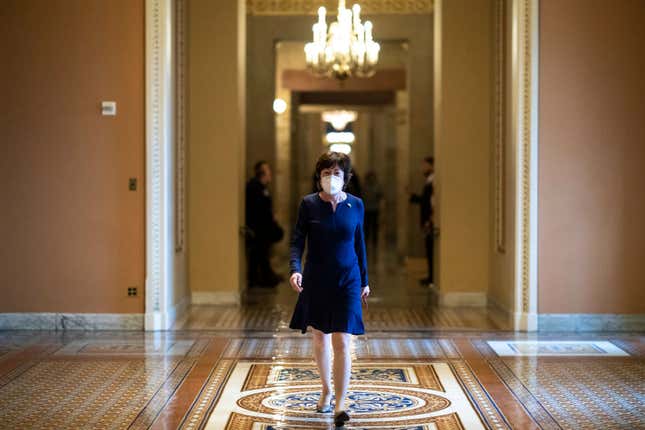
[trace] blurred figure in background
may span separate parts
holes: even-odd
[[[375,171],[369,171],[366,176],[363,191],[363,199],[365,207],[365,218],[364,223],[365,235],[367,244],[373,248],[377,248],[378,243],[379,219],[380,204],[383,197],[383,193],[377,177]]]
[[[433,212],[434,194],[434,158],[431,156],[426,156],[422,162],[421,170],[426,180],[421,194],[410,194],[410,203],[420,204],[420,224],[424,235],[428,268],[428,276],[420,281],[421,284],[433,287],[433,260],[434,238]]]
[[[272,200],[268,187],[272,180],[272,174],[269,164],[264,161],[258,161],[254,167],[254,177],[250,179],[246,186],[246,217],[248,261],[248,282],[250,287],[274,287],[283,279],[272,270],[270,263],[270,249],[272,244],[278,242],[283,238],[284,232],[274,218]]]
[[[363,196],[363,192],[359,178],[357,173],[353,167],[350,172],[350,177],[349,182],[346,187],[347,192],[357,197],[362,198]]]

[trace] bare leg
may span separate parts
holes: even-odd
[[[320,374],[322,385],[322,391],[318,407],[322,408],[330,404],[331,398],[331,377],[330,354],[330,339],[331,335],[312,328],[313,334],[314,357]]]
[[[332,333],[332,342],[334,353],[333,373],[335,393],[335,413],[345,410],[345,399],[347,392],[351,371],[350,338],[351,335],[347,333]]]

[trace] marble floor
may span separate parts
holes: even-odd
[[[332,415],[315,413],[320,388],[318,375],[312,359],[312,338],[287,328],[295,296],[285,283],[274,289],[251,289],[241,306],[192,306],[170,332],[57,331],[0,331],[0,429],[177,429],[262,430],[333,429]],[[645,429],[645,333],[526,334],[510,332],[493,310],[472,308],[440,308],[434,292],[418,284],[414,266],[388,263],[372,265],[374,294],[365,312],[366,334],[352,338],[353,369],[349,393],[350,429],[442,430],[453,429]]]
[[[311,357],[311,337],[273,331],[203,330],[152,333],[130,332],[44,332],[12,331],[0,332],[0,429],[324,429],[333,428],[331,416],[314,412],[319,393],[318,375]],[[637,333],[533,336],[503,331],[451,331],[395,331],[370,333],[353,338],[352,350],[354,363],[349,392],[351,421],[346,425],[348,429],[633,429],[645,428],[645,336]]]

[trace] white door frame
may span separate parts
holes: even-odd
[[[514,198],[515,205],[514,230],[515,234],[514,301],[513,326],[515,330],[534,331],[538,330],[538,107],[539,37],[539,0],[512,0],[512,29],[511,33],[512,53],[512,99],[511,116],[512,140],[511,144],[514,160],[515,193]]]
[[[174,176],[173,167],[174,152],[174,100],[173,87],[175,78],[173,68],[174,51],[173,46],[174,35],[173,22],[174,0],[146,0],[145,20],[146,26],[146,204],[146,274],[145,297],[145,330],[168,330],[173,323],[172,304],[168,302],[173,288],[174,274]]]
[[[174,171],[175,149],[175,97],[174,40],[177,29],[173,26],[175,2],[184,0],[146,0],[146,239],[145,330],[167,330],[172,324],[176,313],[171,301],[174,280],[175,234],[174,222],[175,176]],[[512,0],[512,113],[511,117],[512,139],[509,146],[514,160],[515,195],[514,240],[514,299],[513,322],[515,330],[530,331],[537,330],[537,319],[538,286],[537,271],[538,142],[538,30],[539,0]]]

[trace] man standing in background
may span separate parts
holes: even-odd
[[[272,244],[281,240],[284,234],[283,230],[274,219],[271,195],[268,188],[272,180],[272,174],[269,164],[264,161],[258,161],[254,167],[254,177],[246,184],[246,225],[249,229],[247,238],[248,260],[248,281],[250,287],[274,287],[283,279],[272,270],[270,263],[270,249]]]
[[[378,247],[379,217],[380,205],[383,198],[383,192],[376,175],[375,171],[369,171],[366,176],[363,191],[363,198],[365,210],[364,228],[366,243],[375,251]]]
[[[434,239],[433,210],[434,186],[434,157],[428,156],[423,159],[421,170],[426,180],[421,195],[415,194],[411,194],[410,199],[410,203],[420,204],[420,223],[424,236],[428,269],[428,276],[420,281],[421,284],[433,287],[433,261]]]

